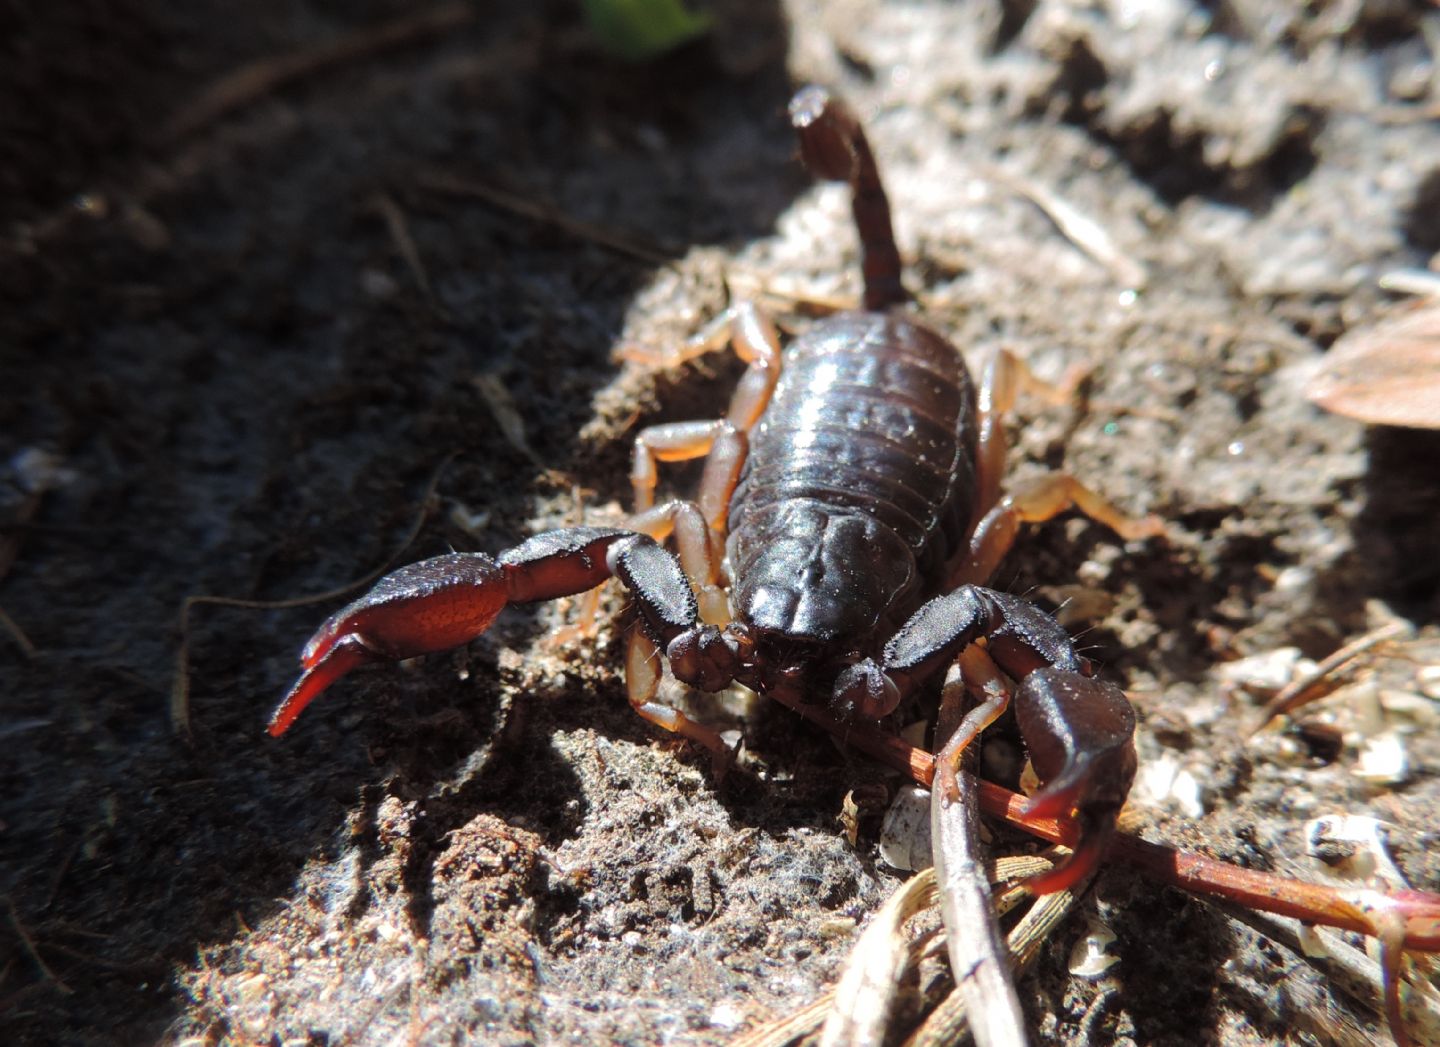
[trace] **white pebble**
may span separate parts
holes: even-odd
[[[917,786],[908,786],[898,792],[883,818],[879,843],[880,856],[888,865],[904,871],[917,871],[931,866],[930,792]]]
[[[1085,978],[1098,978],[1119,962],[1119,958],[1108,953],[1109,946],[1115,942],[1116,936],[1107,926],[1093,917],[1088,924],[1087,933],[1079,939],[1071,951],[1069,958],[1069,970],[1072,975]]]
[[[1408,756],[1403,740],[1398,732],[1391,730],[1369,737],[1361,744],[1354,772],[1358,777],[1375,784],[1393,785],[1405,781],[1408,776]]]

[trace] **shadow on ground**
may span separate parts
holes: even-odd
[[[531,763],[524,782],[470,754],[503,745],[492,647],[481,652],[458,702],[451,663],[429,665],[396,683],[360,681],[282,743],[261,736],[267,709],[285,685],[297,646],[328,607],[269,613],[201,607],[192,638],[191,740],[172,734],[166,709],[180,600],[207,591],[266,600],[325,590],[386,557],[415,516],[427,478],[447,453],[456,456],[439,484],[443,497],[488,514],[481,543],[512,545],[521,536],[539,498],[569,497],[594,392],[614,375],[610,355],[634,290],[694,244],[736,244],[765,233],[802,183],[782,115],[788,92],[779,12],[769,2],[735,5],[726,32],[648,66],[626,66],[601,54],[565,3],[519,13],[450,8],[455,22],[394,45],[321,65],[176,135],[175,117],[225,74],[410,18],[411,4],[251,5],[242,20],[228,9],[171,11],[161,5],[53,5],[8,35],[5,221],[12,232],[1,252],[7,540],[18,550],[0,597],[33,651],[5,651],[3,892],[10,906],[0,998],[12,1042],[145,1042],[177,1017],[175,969],[275,912],[305,860],[330,857],[349,822],[363,838],[376,818],[376,781],[418,796],[466,760],[477,760],[477,786],[434,812],[437,839],[518,789],[529,807],[553,797],[554,822],[535,827],[561,838],[583,812],[562,761]],[[534,459],[508,441],[471,380],[481,371],[499,380],[522,411]],[[474,544],[450,519],[431,519],[408,557]],[[519,643],[532,627],[520,616],[499,635]]]

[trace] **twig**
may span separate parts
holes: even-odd
[[[261,59],[221,77],[170,119],[162,131],[163,140],[172,141],[192,135],[222,118],[288,85],[332,67],[360,60],[432,37],[477,19],[480,8],[470,3],[460,2],[446,4],[375,26],[365,27],[315,47]]]
[[[134,973],[151,970],[155,965],[154,961],[135,963],[127,963],[105,959],[57,942],[51,942],[46,945],[51,950],[81,962],[108,970]]]
[[[1343,646],[1315,665],[1314,669],[1285,685],[1262,709],[1260,721],[1249,733],[1253,736],[1278,717],[1292,712],[1331,693],[1348,673],[1348,665],[1364,653],[1384,642],[1413,632],[1413,627],[1405,620],[1396,620],[1374,630]]]
[[[944,755],[937,762],[931,802],[932,849],[952,973],[977,1047],[1024,1047],[1028,1042],[1024,1015],[1011,974],[1007,947],[995,916],[980,838],[978,783],[974,770],[979,746],[965,743],[968,726],[957,722],[966,702],[966,683],[958,661],[947,677],[942,693],[940,721],[936,743]],[[949,744],[958,727],[962,736],[954,741],[964,747],[956,761]],[[1001,709],[1009,694],[1002,692],[994,699]]]
[[[39,909],[43,912],[48,912],[53,904],[60,885],[68,871],[76,855],[83,845],[82,841],[76,840],[67,850],[62,858],[54,867],[49,879],[48,889],[43,903]]]
[[[550,203],[525,197],[494,185],[474,180],[459,178],[444,172],[436,171],[420,175],[415,183],[422,189],[451,196],[479,199],[499,209],[560,230],[565,233],[651,265],[668,265],[674,258],[660,247],[627,234],[571,217]]]
[[[1386,271],[1377,277],[1376,284],[1382,289],[1392,293],[1416,295],[1421,297],[1440,298],[1440,273],[1425,269],[1405,267]]]
[[[372,198],[371,204],[384,223],[397,252],[411,273],[424,296],[433,303],[434,297],[427,271],[415,242],[409,231],[408,223],[404,214],[393,198],[383,192]]]
[[[265,601],[207,595],[190,595],[183,600],[178,623],[179,640],[171,689],[170,716],[172,730],[190,739],[191,735],[188,652],[190,610],[197,605],[222,606],[264,610],[274,610],[305,606],[338,598],[366,585],[378,578],[392,566],[417,538],[429,514],[429,507],[444,471],[456,455],[452,453],[444,458],[430,478],[415,519],[410,529],[391,555],[377,567],[358,578],[341,586],[318,594],[275,601]]]
[[[13,737],[30,731],[52,726],[55,721],[38,717],[32,717],[5,723],[0,728],[0,742],[6,742]]]
[[[14,533],[0,541],[0,581],[7,576],[17,557],[21,541],[21,536],[36,515],[47,488],[43,485],[31,491],[17,510],[15,518],[6,525],[5,529]]]
[[[23,630],[4,609],[0,606],[0,624],[11,636],[27,659],[33,659],[39,651]]]
[[[50,968],[38,951],[36,944],[21,921],[15,908],[13,899],[6,897],[5,902],[12,925],[23,946],[47,980],[55,985],[64,995],[72,995],[75,991]]]
[[[46,489],[43,484],[30,492],[20,506],[15,518],[6,528],[15,532],[0,540],[0,582],[7,576],[17,557],[21,543],[21,535],[37,513]],[[0,607],[0,623],[11,636],[27,659],[33,659],[39,652],[25,631]]]

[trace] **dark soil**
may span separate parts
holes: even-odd
[[[1335,337],[1382,314],[1381,272],[1426,265],[1440,243],[1439,14],[1427,4],[1191,4],[716,2],[713,33],[655,62],[627,65],[602,53],[571,4],[453,6],[400,42],[335,53],[333,43],[416,11],[398,0],[169,4],[6,4],[0,19],[0,684],[0,1026],[8,1043],[724,1042],[831,987],[859,926],[901,879],[876,857],[873,819],[852,847],[839,824],[847,791],[897,780],[772,706],[711,711],[745,738],[740,768],[718,783],[704,754],[649,727],[627,709],[612,616],[594,641],[547,647],[564,608],[512,612],[469,649],[347,679],[278,741],[262,731],[305,637],[339,601],[273,612],[202,604],[190,613],[188,732],[171,704],[181,603],[194,593],[276,601],[334,589],[386,561],[405,537],[440,466],[436,506],[404,560],[457,548],[499,551],[548,526],[624,519],[630,440],[644,423],[717,415],[739,368],[721,353],[665,375],[611,360],[617,345],[668,345],[697,331],[735,294],[857,300],[858,276],[844,190],[812,187],[794,160],[784,103],[798,82],[829,83],[861,110],[887,175],[910,282],[929,318],[977,360],[1004,346],[1052,379],[1079,363],[1091,368],[1082,401],[1057,409],[1026,401],[1013,429],[1016,480],[1064,467],[1132,513],[1162,515],[1169,538],[1130,545],[1073,514],[1027,532],[996,583],[1055,608],[1137,703],[1143,768],[1130,815],[1142,834],[1244,864],[1317,879],[1302,827],[1319,813],[1368,813],[1387,821],[1393,857],[1415,886],[1440,889],[1440,782],[1432,666],[1440,661],[1440,443],[1431,432],[1366,429],[1308,405],[1302,385]],[[1115,932],[1118,964],[1098,982],[1067,973],[1084,920],[1066,928],[1021,994],[1045,1043],[1363,1042],[1383,1027],[1319,965],[1204,902],[1115,868],[1085,907]],[[1289,649],[1319,659],[1390,614],[1419,628],[1292,729],[1245,740],[1261,702],[1222,672],[1229,662]],[[297,54],[330,58],[214,111],[197,106],[221,76]],[[1048,193],[1102,227],[1124,260],[1096,261],[1033,202]],[[1362,741],[1398,736],[1409,767],[1386,782],[1360,776]],[[506,432],[494,389],[514,403],[525,437]],[[1161,784],[1181,771],[1198,783],[1190,797]]]

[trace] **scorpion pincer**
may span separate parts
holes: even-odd
[[[1159,534],[1158,520],[1130,520],[1067,475],[1053,475],[1023,494],[1000,490],[1005,446],[1000,417],[1014,399],[1015,363],[1001,353],[977,390],[956,347],[910,313],[885,194],[866,137],[851,110],[818,87],[799,91],[789,107],[804,161],[817,178],[848,181],[862,249],[865,307],[814,323],[783,352],[775,327],[755,307],[736,306],[730,320],[730,345],[748,365],[722,420],[652,426],[638,434],[632,475],[637,511],[626,528],[573,527],[542,533],[495,557],[456,552],[400,568],[326,621],[302,652],[303,673],[272,716],[269,731],[278,737],[316,696],[354,667],[454,648],[483,633],[505,606],[579,594],[618,577],[637,610],[627,632],[626,683],[629,702],[643,718],[725,754],[719,734],[657,700],[662,652],[677,680],[707,692],[738,684],[793,701],[828,701],[843,718],[878,720],[978,644],[1011,681],[1019,729],[1044,787],[1029,803],[1032,814],[1078,814],[1082,836],[1071,860],[1033,886],[1048,892],[1074,884],[1096,863],[1135,775],[1134,714],[1122,690],[1095,677],[1057,621],[1025,600],[983,587],[1021,524],[1077,506],[1128,539]],[[655,505],[656,462],[706,458],[697,499]],[[953,753],[1001,710],[993,704],[984,718],[946,748]]]

